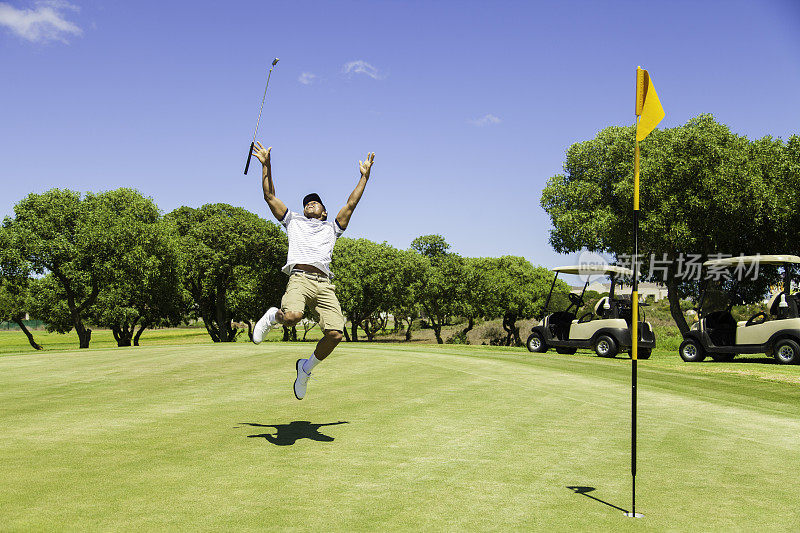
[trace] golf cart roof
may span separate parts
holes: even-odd
[[[793,255],[755,255],[753,256],[739,256],[706,261],[703,266],[707,267],[712,266],[719,266],[726,267],[740,265],[749,265],[754,263],[772,265],[778,265],[788,263],[800,264],[800,257]]]
[[[612,275],[633,276],[633,270],[621,266],[597,264],[583,264],[581,265],[563,266],[552,268],[552,271],[559,273],[582,275]]]

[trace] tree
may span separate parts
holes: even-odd
[[[450,246],[442,236],[437,234],[431,234],[418,237],[411,242],[411,249],[432,260],[435,260],[447,254]]]
[[[393,289],[393,281],[398,271],[397,267],[400,262],[400,252],[386,243],[379,244],[363,239],[339,238],[334,248],[331,268],[335,275],[336,292],[343,312],[351,323],[351,333],[348,340],[358,341],[357,329],[360,324],[371,341],[375,333],[365,321],[375,313],[387,310],[391,301]]]
[[[13,245],[13,240],[9,228],[0,225],[0,321],[10,321],[16,323],[27,337],[30,344],[36,350],[43,349],[34,339],[33,335],[27,328],[23,321],[27,312],[30,308],[29,296],[30,276],[30,264],[22,258],[19,249]]]
[[[88,348],[92,332],[85,324],[90,307],[95,303],[102,285],[114,267],[116,254],[114,244],[107,234],[113,220],[92,219],[89,215],[92,202],[92,194],[82,199],[80,193],[68,190],[54,189],[41,194],[30,194],[15,206],[15,218],[4,222],[4,226],[12,228],[13,244],[20,252],[21,257],[30,264],[33,271],[39,274],[49,273],[59,289],[53,293],[62,296],[67,315],[65,323],[57,324],[48,314],[46,306],[40,309],[44,314],[39,316],[53,328],[63,331],[67,326],[76,330],[81,348]],[[50,302],[55,308],[60,302]]]
[[[698,294],[701,281],[684,277],[686,264],[675,260],[696,255],[702,260],[713,254],[785,253],[785,238],[781,241],[770,221],[776,218],[777,193],[775,180],[765,170],[764,160],[754,156],[754,144],[715,121],[711,115],[700,115],[681,127],[655,131],[641,144],[640,255],[647,259],[640,264],[643,277],[651,273],[649,258],[670,260],[665,273],[671,315],[682,332],[689,330],[680,307],[680,299]],[[541,204],[553,221],[549,242],[557,252],[568,253],[585,249],[613,254],[624,263],[624,256],[632,254],[632,210],[634,131],[632,127],[607,127],[591,140],[575,144],[569,148],[564,166],[565,173],[551,177],[542,193]],[[786,172],[797,171],[786,159]]]
[[[507,334],[506,344],[510,345],[512,341],[521,346],[522,342],[516,322],[519,319],[526,319],[541,315],[554,275],[551,271],[543,267],[535,267],[523,257],[511,256],[504,256],[497,258],[485,258],[479,260],[479,268],[486,274],[486,309],[489,316],[503,316],[503,326]],[[554,294],[561,294],[569,292],[569,286],[560,280],[554,288]]]
[[[463,268],[463,282],[458,286],[462,291],[455,303],[457,315],[467,319],[467,326],[459,333],[466,343],[467,333],[473,329],[477,319],[492,315],[494,297],[490,280],[490,273],[484,269],[484,260],[476,258],[465,258]]]
[[[101,289],[96,302],[89,310],[93,324],[110,328],[119,346],[139,345],[139,340],[145,329],[156,326],[177,325],[184,316],[186,303],[183,298],[180,282],[180,269],[177,244],[162,221],[158,208],[152,200],[131,189],[123,188],[102,193],[92,199],[93,207],[90,211],[90,218],[97,223],[107,220],[113,220],[107,235],[113,242],[117,252],[113,268]]]
[[[794,208],[800,204],[800,135],[793,135],[786,141],[768,136],[750,143],[749,159],[756,165],[757,171],[771,184],[775,194],[766,196],[765,212],[769,218],[765,231],[773,232],[768,239],[778,241],[777,249],[785,253],[791,253],[796,255],[800,254],[800,243],[797,238],[797,229],[800,225],[800,210]]]
[[[418,298],[424,312],[434,331],[437,343],[442,344],[441,330],[449,317],[456,316],[462,308],[461,303],[467,291],[467,286],[465,278],[465,259],[456,254],[448,253],[431,259],[423,255],[425,266],[421,283],[418,290]]]
[[[393,271],[394,275],[390,277],[389,299],[385,310],[394,316],[395,324],[398,332],[403,325],[404,321],[407,322],[405,337],[406,342],[411,339],[411,328],[413,321],[419,314],[419,307],[418,298],[426,270],[430,263],[428,259],[413,250],[397,250],[396,261]]]
[[[260,261],[253,264],[240,265],[234,268],[232,284],[228,300],[232,315],[238,317],[248,327],[247,336],[252,341],[253,329],[257,321],[268,308],[279,304],[286,285],[287,279],[281,268],[286,257],[286,249],[287,243],[285,235],[279,230],[275,224],[267,222],[271,226],[267,237],[268,241],[273,243],[269,253],[265,253],[255,258]],[[289,336],[294,332],[294,340],[296,340],[296,328],[289,328]],[[288,334],[285,340],[289,340]]]
[[[241,331],[232,322],[247,322],[252,336],[251,322],[259,317],[275,301],[286,281],[279,273],[287,252],[287,240],[276,224],[267,221],[244,209],[224,204],[208,204],[199,208],[181,207],[168,214],[165,219],[177,236],[180,253],[182,258],[184,285],[194,303],[194,312],[202,319],[209,334],[214,342],[232,342]]]

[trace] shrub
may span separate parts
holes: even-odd
[[[463,331],[458,331],[444,341],[448,344],[470,344],[469,339],[468,341],[467,334]]]

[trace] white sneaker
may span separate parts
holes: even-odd
[[[298,400],[302,400],[306,394],[307,384],[311,374],[306,372],[303,368],[303,365],[306,359],[298,359],[296,363],[297,377],[294,383],[294,394]]]
[[[278,310],[276,307],[272,307],[263,315],[256,324],[253,333],[253,342],[256,344],[260,344],[268,332],[277,324],[276,317]]]

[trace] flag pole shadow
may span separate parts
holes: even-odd
[[[570,489],[576,494],[580,494],[612,508],[620,511],[624,513],[628,512],[627,510],[600,499],[587,493],[597,490],[593,487],[585,486],[567,486],[566,488]]]

